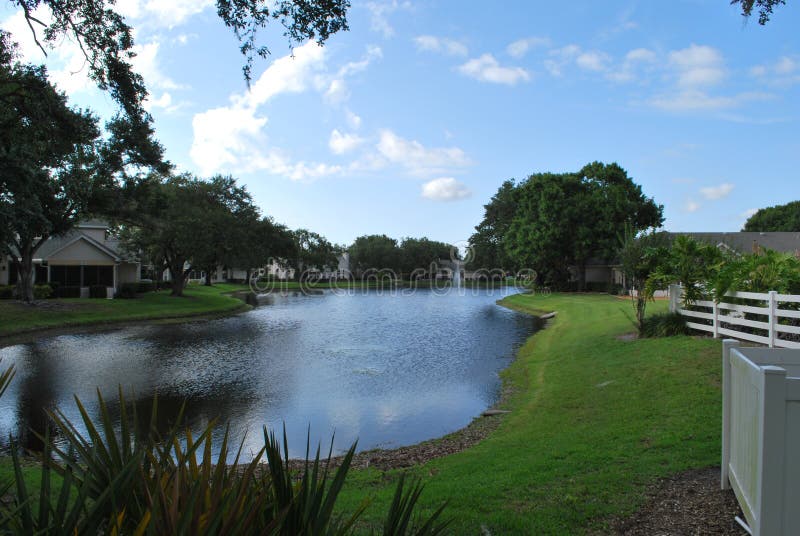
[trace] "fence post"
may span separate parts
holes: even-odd
[[[731,349],[740,347],[740,342],[732,339],[726,339],[722,341],[722,441],[721,482],[721,489],[724,490],[730,489],[729,473],[730,455],[730,448],[731,440],[730,436],[731,404],[731,368],[730,357]]]
[[[777,322],[777,291],[769,291],[768,296],[769,322],[769,347],[774,349],[777,336],[776,326]]]
[[[680,296],[681,286],[672,283],[669,287],[669,301],[670,299],[669,309],[671,313],[678,313]]]
[[[759,453],[757,478],[758,502],[755,508],[758,513],[757,527],[752,527],[755,535],[764,535],[780,534],[783,521],[784,495],[786,471],[785,467],[786,451],[786,370],[775,366],[766,366],[762,368],[761,389],[762,399],[759,432]]]
[[[713,338],[719,338],[719,308],[718,301],[714,300],[712,309],[713,313]]]

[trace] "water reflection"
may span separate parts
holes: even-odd
[[[178,325],[138,326],[111,332],[53,337],[0,350],[3,365],[15,363],[18,375],[0,402],[0,434],[16,436],[28,448],[40,446],[29,429],[42,430],[46,419],[44,409],[60,408],[73,422],[80,420],[72,396],[77,395],[96,416],[96,389],[104,395],[114,418],[118,418],[117,392],[120,385],[136,402],[140,417],[149,416],[154,393],[159,397],[159,427],[166,429],[176,418],[185,399],[187,424],[197,430],[216,418],[230,423],[232,435],[238,440],[247,433],[246,453],[260,448],[262,424],[279,429],[285,421],[293,455],[302,455],[309,425],[313,441],[327,442],[336,431],[335,450],[342,451],[358,437],[360,449],[395,447],[446,434],[461,427],[495,401],[499,388],[498,372],[508,364],[516,348],[535,328],[532,318],[496,306],[497,291],[473,295],[440,295],[424,291],[400,297],[370,293],[352,295],[292,296],[273,295],[261,298],[262,307],[236,317]]]

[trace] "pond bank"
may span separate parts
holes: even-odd
[[[646,505],[649,489],[658,481],[687,470],[709,467],[719,463],[719,341],[686,337],[621,341],[616,337],[631,330],[628,305],[608,295],[516,295],[503,300],[503,305],[530,312],[558,310],[548,327],[528,339],[513,363],[501,374],[511,393],[504,407],[512,413],[496,419],[500,423],[485,439],[458,453],[402,469],[424,480],[423,508],[432,509],[448,499],[447,516],[453,519],[453,533],[535,534],[611,533],[620,528],[619,522]],[[341,511],[351,511],[367,496],[373,498],[365,519],[378,523],[379,513],[388,506],[398,470],[381,471],[372,467],[352,472],[340,501]],[[667,307],[662,301],[652,307],[653,314]]]
[[[243,298],[231,295],[249,290],[245,285],[220,284],[209,287],[199,285],[186,287],[184,298],[171,298],[168,290],[143,294],[135,299],[98,300],[94,299],[63,299],[43,300],[31,305],[9,300],[0,300],[0,347],[35,340],[44,335],[56,335],[69,333],[106,330],[125,325],[162,322],[179,322],[224,316],[248,310],[252,307],[246,304]]]

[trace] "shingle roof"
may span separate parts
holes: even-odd
[[[677,232],[671,234],[675,236],[684,235],[715,246],[722,244],[741,253],[751,253],[757,246],[786,253],[800,253],[800,232]]]

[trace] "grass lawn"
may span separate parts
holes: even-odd
[[[175,318],[231,312],[244,306],[243,301],[225,294],[235,291],[248,289],[245,285],[217,284],[211,287],[199,285],[191,285],[185,289],[185,298],[171,298],[168,290],[143,294],[135,299],[117,299],[111,300],[89,299],[57,299],[42,301],[40,305],[27,305],[11,300],[0,300],[0,337],[11,336],[37,329],[106,324],[129,321]]]
[[[526,312],[558,310],[558,315],[544,330],[531,337],[520,350],[516,361],[504,372],[504,379],[514,390],[505,408],[511,410],[498,430],[480,444],[464,452],[433,461],[409,471],[426,482],[421,502],[427,512],[449,499],[445,514],[453,519],[454,534],[481,534],[483,527],[492,534],[572,534],[602,528],[610,516],[630,514],[642,503],[644,487],[659,477],[690,469],[719,464],[721,407],[720,341],[688,337],[625,341],[616,337],[632,330],[629,302],[604,295],[554,295],[547,297],[518,295],[506,299],[503,304]],[[372,469],[351,472],[337,508],[351,512],[365,497],[373,498],[365,519],[374,524],[388,507],[398,472],[384,474]],[[651,312],[666,310],[666,302],[648,305]]]

